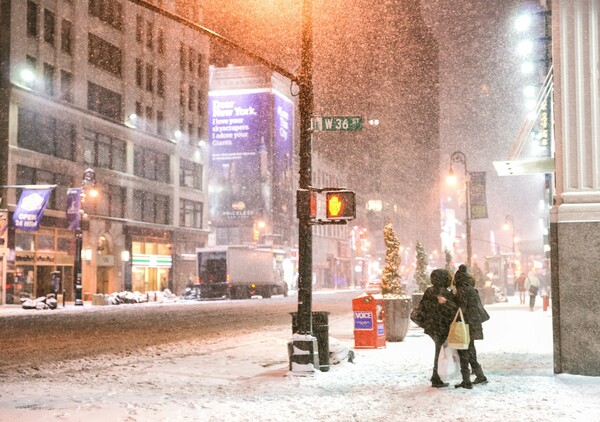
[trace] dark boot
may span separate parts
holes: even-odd
[[[442,388],[447,387],[450,385],[447,383],[443,382],[443,381],[436,372],[434,372],[431,378],[432,387],[437,388]]]
[[[473,386],[470,380],[470,370],[464,371],[461,370],[461,372],[463,380],[461,383],[455,385],[455,388],[460,388],[471,389],[474,387]]]
[[[477,366],[479,367],[473,368],[476,378],[473,382],[473,384],[484,384],[488,382],[488,381],[482,370],[481,366]]]

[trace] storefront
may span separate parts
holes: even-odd
[[[161,231],[153,233],[146,230],[145,235],[137,234],[131,234],[131,287],[126,290],[142,292],[159,291],[169,287],[171,282],[173,261],[172,252],[171,233]],[[130,231],[136,230],[129,227]]]
[[[66,291],[66,300],[71,300],[73,285],[73,262],[74,240],[72,232],[66,230],[49,228],[41,228],[35,232],[30,232],[15,230],[14,243],[14,266],[10,255],[6,258],[8,262],[6,278],[7,279],[6,304],[20,303],[19,299],[23,297],[30,297],[34,298],[44,296],[51,292],[51,281],[53,273],[58,273],[61,281],[60,290]]]

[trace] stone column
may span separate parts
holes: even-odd
[[[555,173],[556,188],[554,205],[551,211],[550,237],[551,241],[552,298],[554,347],[554,372],[561,373],[600,376],[598,361],[600,354],[600,75],[599,66],[600,0],[558,0],[553,3],[553,18],[554,107]]]

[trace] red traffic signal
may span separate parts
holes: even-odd
[[[347,190],[343,190],[341,191],[330,191],[326,192],[326,218],[330,220],[350,220],[356,218],[355,192]]]

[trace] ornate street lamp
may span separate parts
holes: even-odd
[[[467,255],[466,264],[470,269],[472,253],[471,236],[471,230],[470,187],[470,175],[467,168],[467,160],[465,154],[460,151],[455,151],[450,158],[449,179],[453,178],[455,179],[454,164],[462,164],[464,168],[465,198],[466,198],[465,207],[466,240],[467,244]]]
[[[82,283],[82,231],[79,224],[75,234],[75,243],[74,272],[75,277],[74,290],[74,304],[77,306],[83,306]],[[81,187],[79,192],[80,198],[80,204],[83,204],[88,193],[92,199],[97,196],[95,171],[89,168],[84,171]],[[81,206],[78,210],[82,217],[86,216]]]

